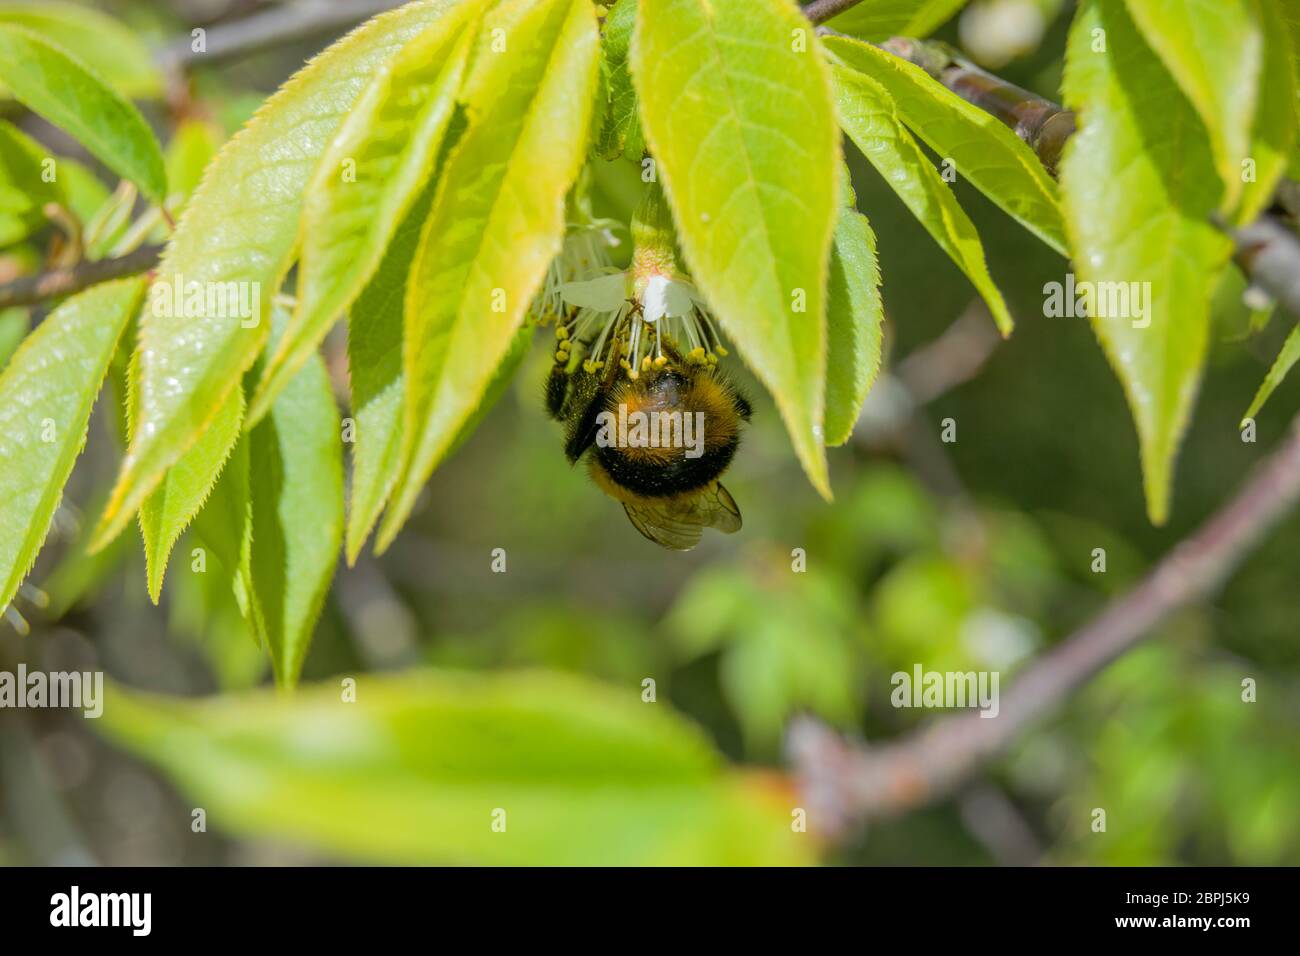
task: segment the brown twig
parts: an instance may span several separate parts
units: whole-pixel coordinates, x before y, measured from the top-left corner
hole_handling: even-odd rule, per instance
[[[45,300],[74,293],[99,283],[148,271],[159,261],[163,249],[163,245],[144,245],[120,257],[82,262],[76,265],[18,279],[0,286],[0,309],[14,306],[35,304]]]
[[[404,0],[294,0],[231,22],[204,28],[203,49],[196,52],[192,36],[187,35],[170,43],[158,53],[160,66],[168,68],[200,64],[211,64],[250,55],[268,49],[346,28],[400,4]]]
[[[846,741],[819,723],[805,717],[791,726],[786,746],[799,774],[810,814],[831,837],[857,822],[891,816],[946,795],[1032,725],[1056,709],[1070,693],[1107,664],[1137,644],[1176,609],[1212,593],[1246,554],[1300,499],[1300,420],[1297,416],[1286,439],[1255,472],[1238,493],[1193,535],[1164,557],[1132,591],[1107,606],[1086,625],[1028,666],[1001,698],[997,717],[985,718],[976,710],[940,719],[893,742],[875,748]]]
[[[815,24],[821,24],[855,6],[863,0],[813,0],[803,7],[802,11],[809,21]]]
[[[914,350],[900,362],[895,373],[917,405],[928,404],[947,392],[976,377],[1002,340],[990,318],[988,311],[980,304],[974,303],[935,340]]]
[[[1253,223],[1233,233],[1235,245],[1234,259],[1253,284],[1265,290],[1276,301],[1294,315],[1300,316],[1300,239],[1278,219],[1269,215],[1263,215]]]

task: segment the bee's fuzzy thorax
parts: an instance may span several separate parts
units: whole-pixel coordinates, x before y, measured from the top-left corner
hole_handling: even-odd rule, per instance
[[[604,395],[600,405],[610,422],[659,420],[665,427],[672,422],[674,442],[660,441],[653,444],[626,442],[598,443],[592,448],[591,468],[605,491],[612,484],[635,496],[662,498],[694,492],[711,485],[728,467],[738,447],[741,419],[747,415],[748,405],[737,394],[733,386],[711,366],[672,366],[651,371],[636,380],[619,379]]]
[[[701,414],[704,427],[703,440],[706,448],[719,448],[738,441],[739,427],[735,390],[726,379],[708,369],[684,376],[671,368],[651,373],[639,381],[620,380],[609,393],[604,408],[612,413],[677,414]],[[649,448],[628,448],[629,458],[644,452],[644,457],[659,459],[680,456],[680,449]]]

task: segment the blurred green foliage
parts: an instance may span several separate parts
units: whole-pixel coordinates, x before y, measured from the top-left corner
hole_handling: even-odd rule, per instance
[[[1136,440],[1120,390],[1084,320],[1043,318],[1043,283],[1062,280],[1068,264],[962,182],[956,194],[978,228],[1017,327],[976,376],[913,413],[886,401],[897,380],[883,375],[871,407],[873,427],[829,455],[835,502],[822,503],[799,471],[775,409],[741,368],[735,374],[757,409],[727,482],[745,517],[735,537],[709,536],[695,553],[669,554],[642,539],[561,450],[562,435],[541,409],[548,350],[539,342],[483,426],[436,472],[410,525],[385,556],[339,572],[302,678],[331,688],[303,696],[306,716],[286,716],[263,696],[195,706],[144,700],[117,710],[116,734],[174,773],[167,776],[98,741],[81,719],[43,712],[23,726],[43,755],[49,778],[17,777],[0,758],[0,861],[40,861],[47,827],[12,811],[14,787],[38,788],[66,811],[80,842],[106,863],[213,863],[447,856],[495,852],[485,826],[482,845],[435,843],[410,801],[438,814],[437,748],[464,743],[459,759],[473,763],[473,709],[529,698],[531,677],[488,676],[520,669],[569,673],[563,728],[521,722],[502,775],[566,758],[615,778],[627,753],[611,725],[653,679],[659,709],[683,712],[699,729],[664,714],[650,766],[686,768],[713,788],[718,751],[736,764],[778,767],[782,729],[792,714],[809,713],[870,741],[888,740],[937,715],[890,707],[891,674],[900,670],[1000,670],[1004,694],[1025,662],[1067,636],[1214,511],[1283,432],[1300,396],[1295,376],[1281,384],[1258,419],[1258,442],[1242,443],[1236,426],[1292,322],[1279,314],[1263,327],[1242,303],[1240,278],[1220,289],[1211,359],[1179,465],[1170,524],[1156,529],[1146,521]],[[1300,864],[1300,606],[1299,518],[1288,519],[1212,600],[1182,613],[1024,738],[982,778],[1033,838],[1029,850],[971,822],[967,793],[873,828],[830,858],[841,863]],[[148,608],[134,529],[107,552],[87,558],[81,545],[119,454],[114,408],[101,401],[85,455],[34,579],[50,594],[48,610],[19,598],[39,633],[25,641],[0,630],[0,664],[104,666],[122,685],[179,695],[245,691],[269,680],[264,653],[248,639],[226,581],[190,571],[192,537],[181,540],[160,609]],[[601,801],[560,803],[532,850],[560,859],[693,860],[722,846],[723,859],[754,859],[764,852],[723,784],[716,802],[650,807],[635,786]],[[879,236],[889,370],[941,334],[978,298],[966,280],[870,168],[853,168],[858,204]],[[191,93],[204,125],[169,133],[171,182],[192,184],[214,124],[227,136],[310,49],[287,49],[198,74]],[[344,677],[387,688],[386,672],[427,667],[464,673],[435,739],[395,729],[407,716],[385,704],[355,740],[319,713]],[[1057,90],[1068,3],[1037,49],[999,70],[1011,81],[1046,92]],[[638,190],[631,165],[597,183],[597,214],[626,219]],[[679,811],[718,828],[713,848],[656,843]],[[374,826],[328,835],[326,816],[342,793]],[[215,797],[208,835],[189,831],[193,793]],[[400,758],[372,782],[395,784],[392,794],[365,784],[394,739]],[[324,350],[337,382],[347,373],[339,335]],[[274,787],[286,806],[238,790],[249,780]],[[158,4],[115,4],[137,19],[162,18]],[[612,811],[645,824],[618,842]],[[958,441],[939,444],[940,421],[956,420]],[[769,859],[804,859],[781,840]],[[1242,679],[1256,681],[1258,702],[1242,701]],[[505,549],[506,573],[492,571],[494,548]],[[0,735],[17,731],[11,713],[0,713]],[[1106,810],[1106,832],[1092,830],[1094,809]],[[27,315],[4,315],[3,329],[27,324]],[[392,692],[410,705],[410,677]],[[1097,548],[1106,551],[1106,572],[1093,571]]]

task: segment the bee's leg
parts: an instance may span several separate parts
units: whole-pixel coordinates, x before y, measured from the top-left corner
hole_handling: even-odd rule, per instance
[[[569,377],[565,367],[557,362],[552,368],[546,381],[545,388],[545,406],[550,417],[556,420],[561,420],[561,415],[569,385]]]
[[[598,395],[585,406],[573,424],[565,446],[565,454],[570,462],[576,462],[594,443],[598,431],[597,420],[602,404]]]
[[[570,377],[570,387],[560,416],[567,426],[565,448],[565,455],[571,463],[577,461],[594,442],[597,432],[597,418],[604,405],[599,377],[579,366]]]
[[[750,421],[752,414],[752,407],[748,399],[737,391],[733,397],[735,410],[740,417],[746,421]]]

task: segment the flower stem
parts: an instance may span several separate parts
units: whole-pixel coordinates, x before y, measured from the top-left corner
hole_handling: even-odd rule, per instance
[[[675,235],[671,214],[661,186],[657,181],[648,184],[644,197],[633,215],[631,226],[633,249],[632,271],[636,280],[640,282],[653,275],[674,275],[676,271]]]

